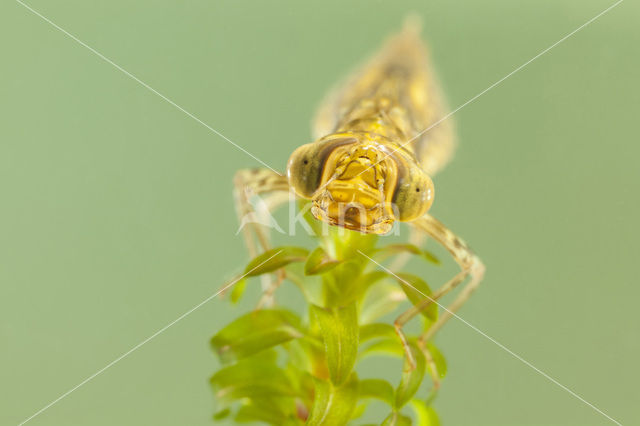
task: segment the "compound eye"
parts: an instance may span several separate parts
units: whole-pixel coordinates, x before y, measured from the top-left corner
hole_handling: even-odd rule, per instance
[[[393,202],[396,218],[401,221],[408,222],[417,219],[426,213],[430,207],[433,201],[433,184],[430,178],[420,171],[420,172],[401,180],[396,187],[393,198]]]
[[[306,144],[296,149],[290,157],[287,167],[287,174],[290,186],[295,192],[299,196],[307,199],[311,198],[319,186],[324,166],[324,161],[319,161],[318,157],[314,155],[318,147],[314,144]]]
[[[300,146],[292,153],[287,166],[287,174],[290,186],[295,191],[297,195],[303,198],[310,199],[321,185],[322,177],[326,166],[336,149],[343,146],[352,144],[357,141],[353,138],[337,138],[329,140],[320,141]]]

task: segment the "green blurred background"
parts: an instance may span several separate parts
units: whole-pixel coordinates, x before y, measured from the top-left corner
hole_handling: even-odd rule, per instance
[[[0,343],[0,424],[17,424],[206,298],[247,261],[232,207],[231,180],[235,170],[260,164],[12,0],[0,4]],[[487,278],[461,316],[625,425],[639,424],[640,328],[637,312],[640,289],[637,280],[640,206],[638,48],[638,5],[627,0],[454,115],[461,143],[455,160],[435,181],[438,196],[432,212],[471,243],[487,264]],[[96,2],[31,0],[30,6],[272,166],[282,170],[292,149],[310,140],[309,124],[316,106],[331,85],[375,50],[411,11],[423,17],[425,33],[451,106],[460,105],[612,4],[608,1],[355,1],[351,2],[125,1]],[[215,404],[206,380],[217,367],[207,339],[251,304],[233,307],[225,300],[214,299],[34,419],[32,425],[209,425]],[[437,338],[451,369],[436,404],[444,425],[599,425],[614,424],[459,321],[453,320]],[[442,280],[456,269],[449,263],[434,275]]]

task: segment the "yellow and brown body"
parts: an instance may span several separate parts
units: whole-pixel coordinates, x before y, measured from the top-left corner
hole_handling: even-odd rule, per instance
[[[391,39],[377,55],[336,90],[323,102],[315,120],[314,130],[316,141],[302,146],[295,150],[288,161],[286,177],[272,170],[240,171],[236,176],[236,194],[239,216],[250,211],[249,194],[269,194],[270,205],[286,202],[288,198],[276,197],[292,189],[299,197],[312,200],[312,212],[316,218],[337,226],[366,233],[382,234],[388,232],[395,221],[408,222],[413,236],[427,236],[439,243],[450,253],[461,269],[457,274],[421,302],[398,317],[393,325],[402,343],[410,367],[415,369],[416,361],[402,328],[406,323],[470,278],[456,298],[418,340],[418,345],[429,359],[433,359],[426,344],[466,301],[482,280],[485,266],[463,240],[427,212],[433,202],[434,190],[431,177],[447,164],[453,153],[454,143],[450,114],[445,115],[443,101],[424,46],[415,25],[408,25],[401,34]],[[254,225],[253,229],[263,250],[270,250],[268,234],[262,226]],[[251,253],[258,251],[249,229],[242,228]],[[440,380],[435,363],[431,362],[429,369],[436,389]],[[263,300],[269,301],[282,277],[272,286],[267,286]]]
[[[428,210],[433,200],[433,187],[431,176],[447,163],[454,149],[454,141],[451,123],[444,119],[444,106],[426,51],[415,25],[408,25],[401,34],[391,39],[374,58],[336,90],[322,103],[314,125],[315,142],[300,147],[292,155],[288,163],[287,174],[290,185],[300,197],[313,200],[312,212],[317,218],[335,225],[370,233],[384,233],[389,231],[394,221],[411,221],[420,217]]]

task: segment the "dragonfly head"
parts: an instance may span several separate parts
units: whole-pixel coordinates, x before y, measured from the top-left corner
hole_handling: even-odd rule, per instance
[[[414,219],[426,212],[432,201],[433,186],[430,179],[416,166],[410,168],[412,159],[404,154],[393,152],[392,148],[378,141],[337,134],[300,147],[293,153],[288,163],[287,172],[290,185],[299,196],[312,200],[311,212],[318,219],[333,225],[365,233],[383,234],[390,231],[395,220],[405,221]]]

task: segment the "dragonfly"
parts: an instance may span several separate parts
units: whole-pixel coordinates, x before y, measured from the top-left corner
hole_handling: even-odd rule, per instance
[[[416,366],[402,328],[412,318],[466,281],[462,289],[436,322],[418,340],[426,343],[443,326],[466,301],[482,280],[485,266],[464,241],[428,212],[434,200],[434,185],[432,179],[451,159],[456,145],[453,126],[446,113],[446,105],[425,45],[420,36],[420,25],[410,20],[400,33],[392,37],[369,61],[329,94],[320,106],[313,124],[314,142],[300,146],[290,155],[285,175],[269,169],[247,169],[238,171],[233,182],[237,211],[240,217],[252,212],[248,194],[269,196],[267,209],[272,209],[289,198],[281,196],[292,191],[297,197],[309,200],[314,218],[329,224],[364,233],[384,234],[389,232],[396,221],[409,224],[414,240],[426,235],[441,244],[459,265],[460,271],[436,291],[421,305],[415,306],[399,316],[394,323],[411,366]],[[250,254],[257,255],[256,242],[265,250],[270,248],[266,231],[260,226],[243,228]]]

